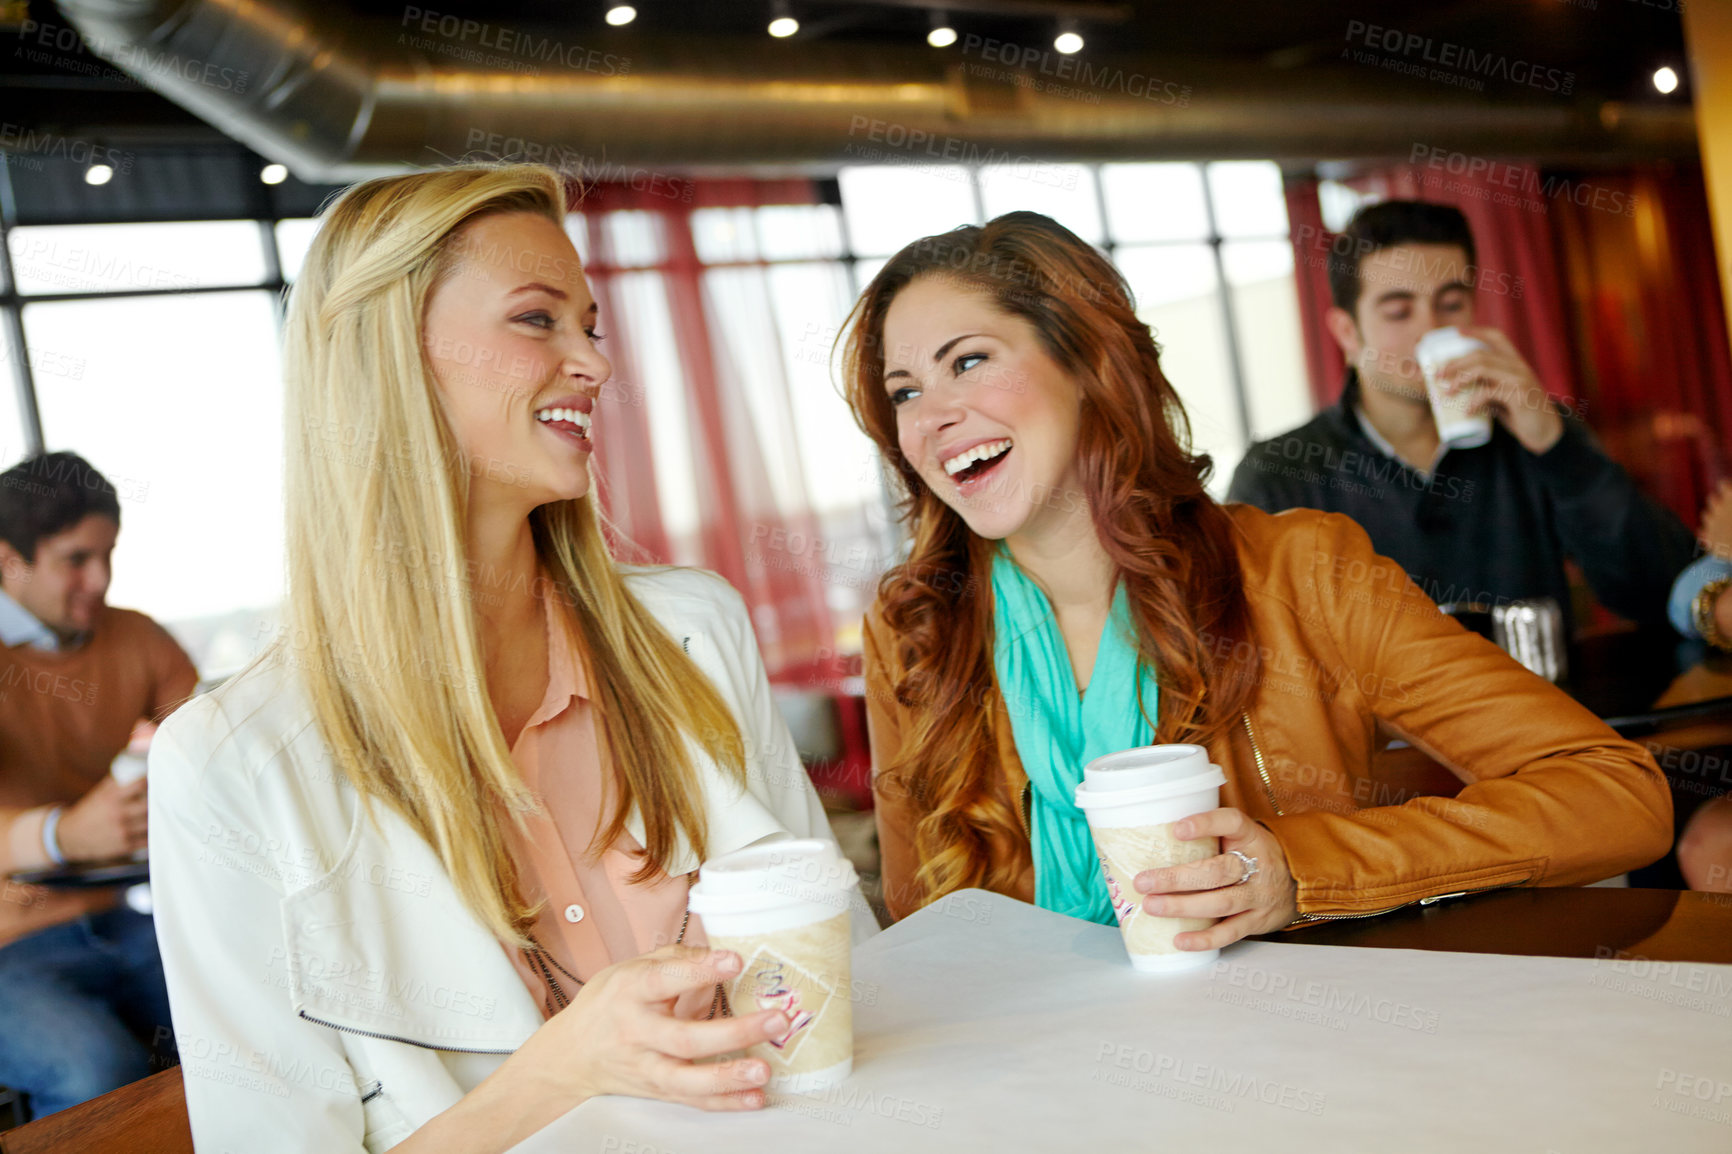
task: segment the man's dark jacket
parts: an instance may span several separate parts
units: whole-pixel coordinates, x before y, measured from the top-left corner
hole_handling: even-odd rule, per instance
[[[1539,596],[1553,597],[1568,617],[1571,601],[1563,560],[1574,559],[1603,605],[1630,620],[1665,625],[1668,594],[1674,578],[1695,556],[1694,536],[1673,515],[1640,492],[1626,472],[1604,454],[1579,419],[1565,415],[1563,437],[1542,455],[1530,453],[1496,420],[1491,441],[1479,448],[1449,450],[1429,478],[1379,449],[1365,434],[1354,411],[1361,385],[1351,369],[1340,400],[1301,428],[1252,446],[1236,470],[1227,498],[1274,512],[1298,506],[1344,513],[1360,523],[1379,552],[1398,562],[1436,603],[1472,601],[1494,604]]]

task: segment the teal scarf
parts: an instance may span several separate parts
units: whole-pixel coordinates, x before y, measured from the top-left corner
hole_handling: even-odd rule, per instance
[[[1087,822],[1073,800],[1087,762],[1104,754],[1153,743],[1152,720],[1157,717],[1158,691],[1154,677],[1139,661],[1124,583],[1117,586],[1086,694],[1080,698],[1068,652],[1047,597],[1001,546],[993,558],[994,662],[999,687],[1011,717],[1014,742],[1031,784],[1030,824],[1035,870],[1036,903],[1044,908],[1105,924],[1117,924]],[[1140,687],[1143,709],[1137,708]]]

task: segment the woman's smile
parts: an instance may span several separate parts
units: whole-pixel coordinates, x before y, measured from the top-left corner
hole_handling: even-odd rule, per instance
[[[943,469],[963,496],[971,496],[984,487],[986,478],[996,470],[1008,458],[1014,443],[1006,437],[982,442],[958,451],[940,452]]]
[[[542,427],[568,444],[583,452],[593,451],[593,443],[590,435],[592,421],[593,401],[588,398],[578,397],[536,410],[533,416]]]

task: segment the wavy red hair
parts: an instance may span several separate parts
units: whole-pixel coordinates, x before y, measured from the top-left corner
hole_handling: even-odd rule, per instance
[[[1027,867],[1030,852],[995,756],[990,559],[995,543],[980,539],[925,483],[899,450],[895,414],[884,387],[883,326],[892,300],[917,279],[942,276],[1034,326],[1046,352],[1082,390],[1076,466],[1099,540],[1125,583],[1143,660],[1155,671],[1160,689],[1156,741],[1206,743],[1226,731],[1250,700],[1261,672],[1257,662],[1216,658],[1253,639],[1231,519],[1204,489],[1213,465],[1207,454],[1191,452],[1189,423],[1179,398],[1159,365],[1159,350],[1120,272],[1097,250],[1043,214],[1015,212],[911,243],[884,265],[853,307],[844,337],[844,387],[857,422],[876,444],[901,484],[901,511],[913,542],[908,560],[883,574],[874,609],[894,636],[895,697],[915,717],[894,764],[878,766],[886,786],[906,792],[916,811],[919,905],[968,885],[1004,891]]]

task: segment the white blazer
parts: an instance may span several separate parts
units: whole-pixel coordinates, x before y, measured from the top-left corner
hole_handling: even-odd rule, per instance
[[[366,820],[357,794],[337,771],[291,669],[268,663],[177,710],[156,734],[149,757],[149,834],[156,929],[168,987],[195,1148],[201,1154],[344,1153],[386,1150],[459,1100],[541,1026],[543,1017],[500,942],[468,911],[430,846],[396,812],[377,804],[378,825]],[[712,856],[770,839],[834,835],[776,708],[742,599],[718,576],[693,569],[626,570],[632,591],[713,682],[741,725],[750,780],[743,793],[708,759],[699,755]],[[879,928],[856,888],[853,913],[856,944]],[[682,839],[667,872],[677,876],[700,862]],[[643,842],[642,821],[634,812],[628,827]]]

